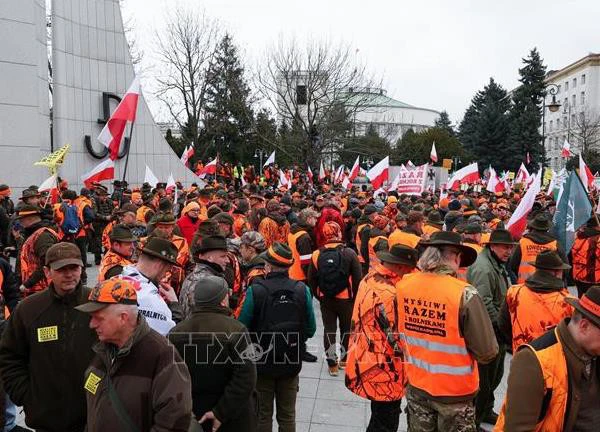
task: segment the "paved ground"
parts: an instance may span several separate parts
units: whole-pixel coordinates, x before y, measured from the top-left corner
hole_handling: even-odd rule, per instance
[[[319,357],[319,361],[315,363],[304,363],[300,378],[300,389],[297,402],[297,432],[356,432],[365,430],[370,417],[370,407],[368,401],[357,396],[347,390],[344,384],[344,374],[342,370],[337,378],[329,376],[322,349],[323,331],[320,310],[316,301],[314,303],[318,327],[316,335],[308,342],[308,350]],[[507,356],[505,364],[505,376],[496,393],[496,409],[499,410],[506,391],[506,380],[511,356]],[[93,282],[97,277],[97,267],[88,268],[88,279]],[[407,431],[406,417],[403,413],[401,417],[399,431]],[[19,407],[19,425],[24,426],[24,417]],[[483,425],[486,430],[491,430],[491,426]],[[89,262],[93,262],[91,255]]]

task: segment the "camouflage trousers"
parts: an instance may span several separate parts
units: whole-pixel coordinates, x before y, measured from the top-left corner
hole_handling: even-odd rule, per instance
[[[476,432],[475,419],[475,410],[473,401],[449,404],[436,402],[425,397],[409,387],[406,394],[407,406],[408,432]]]

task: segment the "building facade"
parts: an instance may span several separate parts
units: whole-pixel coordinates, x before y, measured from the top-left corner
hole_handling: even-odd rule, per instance
[[[564,141],[568,141],[571,147],[571,152],[575,154],[588,149],[600,149],[600,54],[592,53],[559,70],[548,72],[546,80],[548,93],[545,100],[545,110],[543,130],[545,137],[544,145],[549,166],[556,170],[564,168],[566,160],[560,156]],[[556,112],[552,112],[547,108],[552,102],[553,97],[550,93],[550,89],[555,89],[556,93],[555,97],[560,106]]]

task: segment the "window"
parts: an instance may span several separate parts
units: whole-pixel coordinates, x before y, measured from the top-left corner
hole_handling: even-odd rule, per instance
[[[568,91],[569,89],[569,82],[567,82],[569,81],[565,82],[565,91]]]
[[[579,113],[579,120],[582,125],[585,121],[585,114],[583,111]]]
[[[560,118],[556,120],[556,124],[557,130],[560,130],[561,125]]]
[[[586,76],[587,75],[583,74],[581,76],[581,84],[584,85],[586,80]]]
[[[560,146],[559,148],[559,142],[558,137],[555,137],[554,140],[554,150],[559,150]]]
[[[573,78],[572,83],[573,88],[575,88],[577,85],[577,78]]]
[[[572,95],[572,105],[573,107],[576,106],[576,95],[574,95],[576,94]]]
[[[585,92],[581,92],[580,97],[580,103],[581,105],[585,105]]]
[[[557,94],[559,94],[561,90],[561,86],[560,83],[557,87]]]
[[[563,107],[563,112],[567,112],[568,108],[568,98],[564,98]]]
[[[297,85],[296,90],[297,105],[306,105],[307,103],[307,89],[306,85]]]
[[[570,124],[573,128],[577,123],[576,116],[577,115],[573,113],[571,116],[571,122]]]
[[[552,119],[549,123],[549,131],[551,132],[553,129],[553,123]]]

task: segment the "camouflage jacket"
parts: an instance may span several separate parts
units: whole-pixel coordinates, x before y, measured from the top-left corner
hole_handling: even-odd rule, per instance
[[[195,288],[200,280],[208,276],[219,276],[224,277],[223,272],[219,265],[204,260],[201,260],[195,265],[194,269],[184,280],[179,297],[179,301],[183,314],[184,319],[185,319],[191,316],[194,304],[195,304],[194,297]]]

